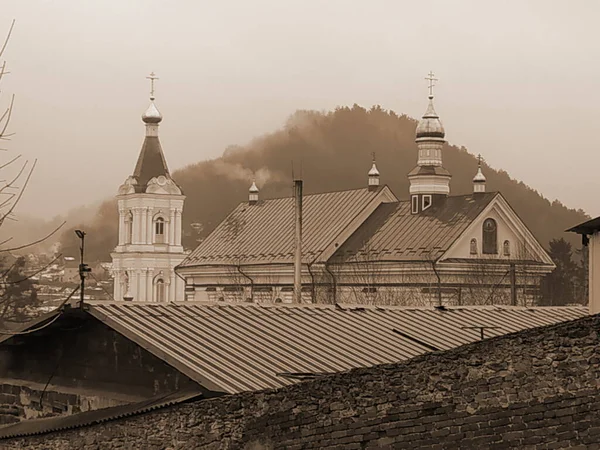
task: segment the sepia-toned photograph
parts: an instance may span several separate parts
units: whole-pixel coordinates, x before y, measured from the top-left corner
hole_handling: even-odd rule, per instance
[[[413,2],[388,0],[0,0],[0,450],[139,450],[600,449],[600,147],[594,133],[600,133],[600,3],[596,0],[468,0]]]

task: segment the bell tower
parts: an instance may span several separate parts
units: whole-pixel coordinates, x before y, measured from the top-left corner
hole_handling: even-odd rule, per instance
[[[433,101],[433,93],[434,81],[438,81],[431,71],[426,79],[429,83],[429,104],[427,109],[416,129],[416,140],[418,151],[418,158],[417,165],[408,175],[410,183],[411,213],[417,214],[427,209],[437,202],[442,201],[449,195],[451,174],[442,166],[442,149],[445,142],[445,130],[434,108]]]
[[[150,104],[142,117],[146,129],[145,138],[133,174],[127,178],[118,190],[119,228],[118,244],[112,253],[114,282],[114,299],[151,302],[161,302],[184,300],[184,282],[174,273],[174,267],[183,261],[185,254],[181,244],[182,232],[182,213],[185,197],[179,187],[171,178],[158,136],[158,130],[162,117],[154,102],[154,83],[157,79],[153,73],[147,78],[151,81]]]

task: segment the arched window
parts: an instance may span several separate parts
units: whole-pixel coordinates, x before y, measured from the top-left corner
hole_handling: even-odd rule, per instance
[[[510,256],[511,253],[510,248],[510,242],[507,240],[505,240],[503,244],[503,252],[504,256]]]
[[[126,215],[125,220],[125,244],[131,244],[133,239],[132,240],[133,234],[133,216],[130,210]]]
[[[477,241],[474,237],[470,242],[470,254],[473,255],[477,255],[478,253],[477,245]]]
[[[155,221],[155,242],[158,243],[164,243],[165,241],[165,223],[163,218],[162,217],[158,217]]]
[[[483,226],[483,243],[482,250],[484,254],[498,254],[497,245],[497,225],[494,219],[489,218],[484,221]]]
[[[163,279],[158,279],[156,282],[155,286],[156,292],[156,301],[159,302],[164,302],[166,301],[165,294],[165,284]]]

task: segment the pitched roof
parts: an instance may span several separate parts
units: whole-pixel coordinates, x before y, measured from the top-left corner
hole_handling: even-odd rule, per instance
[[[216,264],[232,264],[293,263],[294,251],[294,197],[287,197],[260,201],[253,205],[243,202],[183,261],[180,267]],[[355,217],[363,211],[383,190],[373,191],[364,188],[351,190],[303,196],[303,260],[311,261],[321,254]]]
[[[435,350],[445,350],[479,340],[483,325],[486,338],[526,329],[581,318],[588,314],[587,307],[538,307],[534,308],[498,306],[429,308],[332,305],[216,304],[198,304],[187,302],[163,304],[123,303],[98,303],[88,304],[89,313],[173,366],[208,389],[228,393],[279,387],[296,382],[303,377],[404,360]]]
[[[565,231],[574,232],[580,234],[592,234],[600,230],[600,216],[580,224]]]
[[[454,242],[498,194],[492,192],[459,196],[450,196],[418,214],[411,214],[410,201],[382,204],[334,254],[331,261],[344,262],[367,258],[382,261],[428,261],[435,260],[444,254]]]
[[[137,179],[136,192],[144,192],[147,184],[152,178],[162,175],[170,178],[168,169],[161,146],[158,136],[146,136],[141,150],[139,155],[133,175]]]

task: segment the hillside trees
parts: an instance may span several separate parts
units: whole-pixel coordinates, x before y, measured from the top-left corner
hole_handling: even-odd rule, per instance
[[[542,285],[542,300],[544,304],[553,306],[570,304],[575,303],[584,303],[587,297],[584,286],[587,285],[585,281],[587,277],[584,264],[585,258],[579,263],[574,260],[572,245],[564,239],[553,239],[550,243],[549,253],[556,266],[555,270],[544,278]]]

